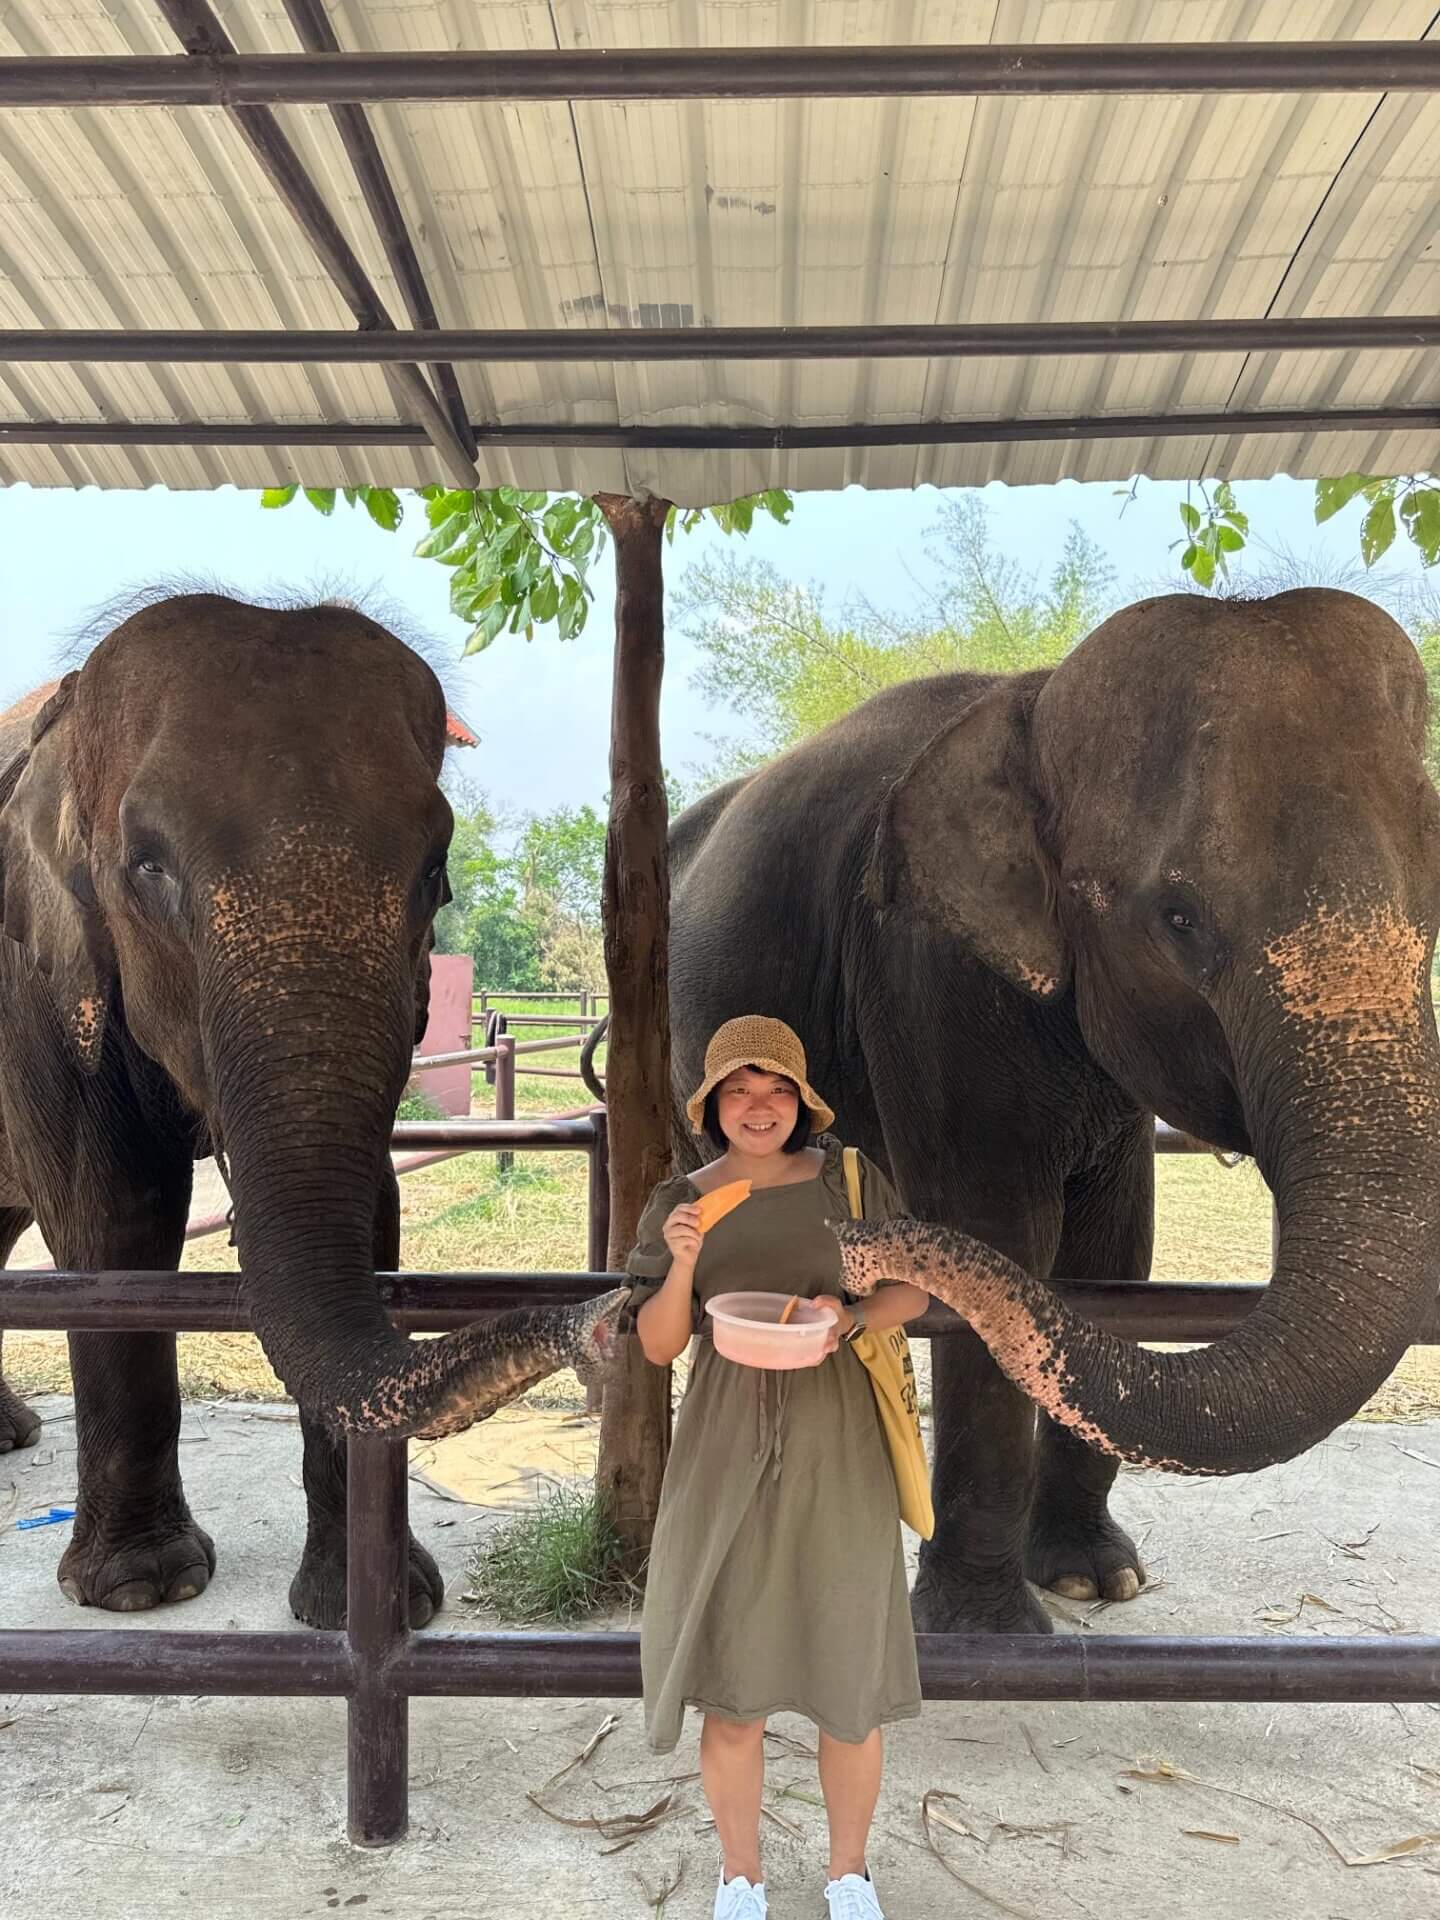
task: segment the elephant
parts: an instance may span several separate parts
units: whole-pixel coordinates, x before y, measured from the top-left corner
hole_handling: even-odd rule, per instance
[[[392,1328],[373,1275],[399,1266],[400,1208],[389,1135],[427,1014],[434,915],[446,900],[451,813],[439,785],[447,726],[444,693],[428,664],[381,626],[350,606],[256,607],[215,593],[163,598],[127,618],[41,702],[22,702],[0,729],[0,1259],[34,1219],[63,1270],[174,1270],[183,1244],[195,1161],[213,1152],[229,1176],[245,1300],[271,1365],[299,1405],[309,1528],[289,1604],[303,1622],[336,1629],[345,1621],[345,1437],[449,1432],[468,1425],[563,1365],[602,1370],[613,1349],[618,1292],[583,1306],[499,1315],[436,1340],[410,1342]],[[187,1508],[178,1465],[179,1406],[174,1335],[85,1332],[70,1336],[78,1442],[78,1505],[58,1579],[72,1601],[128,1612],[198,1595],[214,1572],[214,1548]],[[408,1588],[411,1625],[426,1625],[443,1597],[434,1559],[411,1537]],[[0,1449],[34,1441],[36,1416],[0,1383]]]
[[[852,1287],[863,1292],[881,1272],[912,1279],[961,1310],[969,1324],[933,1348],[936,1535],[923,1545],[912,1603],[917,1626],[933,1631],[1050,1632],[1035,1586],[1076,1597],[1133,1598],[1144,1578],[1135,1545],[1108,1511],[1118,1454],[1198,1471],[1252,1470],[1310,1446],[1355,1412],[1395,1366],[1435,1291],[1440,1207],[1440,1064],[1429,987],[1440,885],[1440,803],[1422,764],[1428,689],[1415,646],[1382,609],[1345,591],[1304,589],[1250,601],[1181,594],[1151,598],[1112,615],[1054,668],[1006,676],[954,673],[894,686],[772,762],[700,799],[672,827],[671,997],[676,1101],[698,1080],[707,1035],[731,1015],[761,1011],[795,1027],[845,1135],[888,1170],[917,1226],[839,1229]],[[1203,1353],[1160,1356],[1101,1334],[1042,1283],[1049,1278],[1145,1280],[1153,1253],[1154,1115],[1219,1150],[1253,1157],[1277,1203],[1278,1245],[1270,1290],[1242,1327]]]

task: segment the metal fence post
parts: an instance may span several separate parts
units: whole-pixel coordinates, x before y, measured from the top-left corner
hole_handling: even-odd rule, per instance
[[[587,1239],[587,1267],[590,1272],[601,1273],[607,1271],[610,1224],[610,1164],[607,1114],[603,1106],[593,1113],[594,1138],[588,1156]],[[586,1381],[586,1414],[598,1414],[603,1400],[603,1390],[597,1382]]]
[[[515,1039],[507,1034],[501,1033],[496,1036],[495,1087],[495,1119],[513,1120],[515,1116]],[[499,1170],[502,1175],[510,1173],[514,1164],[514,1154],[506,1152],[497,1156]]]
[[[408,1642],[408,1582],[407,1443],[372,1435],[351,1435],[347,1446],[347,1628],[354,1675],[348,1702],[348,1826],[351,1842],[364,1846],[385,1846],[401,1841],[408,1827],[408,1696],[391,1671]]]

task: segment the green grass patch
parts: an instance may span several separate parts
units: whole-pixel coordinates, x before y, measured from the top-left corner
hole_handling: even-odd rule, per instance
[[[450,1117],[436,1102],[418,1088],[410,1086],[397,1107],[396,1119],[400,1121],[442,1121]]]
[[[566,1624],[610,1608],[634,1594],[632,1584],[624,1575],[621,1545],[605,1504],[592,1488],[561,1484],[552,1487],[535,1505],[500,1525],[473,1554],[468,1571],[478,1601],[506,1621],[525,1624],[544,1621]]]

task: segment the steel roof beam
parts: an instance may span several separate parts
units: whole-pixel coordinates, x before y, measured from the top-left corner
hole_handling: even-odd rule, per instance
[[[245,106],[371,104],[382,102],[656,100],[719,98],[1253,94],[1440,91],[1440,42],[1380,41],[825,47],[396,52],[239,56],[232,47],[197,49],[195,57],[109,56],[14,57],[0,60],[0,106],[34,108],[85,105]]]
[[[1223,411],[809,426],[795,425],[736,427],[619,425],[528,422],[471,426],[479,446],[720,451],[828,450],[867,447],[988,444],[1327,432],[1440,432],[1440,406],[1386,407],[1362,408]],[[287,423],[275,420],[248,423],[0,421],[0,445],[366,447],[427,445],[427,433],[416,423]]]
[[[804,327],[491,329],[397,330],[0,329],[0,360],[61,362],[284,363],[380,364],[447,361],[604,363],[842,359],[972,358],[1329,351],[1410,351],[1440,346],[1440,317],[1384,314],[1327,317]]]
[[[438,317],[401,207],[364,108],[358,105],[334,104],[331,115],[415,329],[438,330]],[[294,31],[308,54],[331,54],[341,50],[329,18],[319,0],[283,0]],[[457,439],[472,457],[475,451],[465,406],[452,366],[438,361],[430,370]]]
[[[269,107],[229,103],[231,116],[258,163],[303,232],[360,327],[394,334],[394,325],[379,294]],[[408,409],[420,419],[452,485],[473,489],[481,485],[467,448],[411,355],[394,356],[390,385],[399,414]],[[176,63],[181,66],[239,57],[207,0],[156,0],[169,27],[187,51]]]

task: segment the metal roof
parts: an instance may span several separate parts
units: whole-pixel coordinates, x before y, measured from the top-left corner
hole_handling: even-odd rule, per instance
[[[1396,317],[1440,315],[1440,105],[1433,90],[1341,93],[412,102],[364,107],[439,326],[448,329],[749,328]],[[454,374],[486,484],[644,493],[700,504],[760,489],[1052,481],[1428,469],[1440,445],[1440,348],[1358,349],[627,362],[456,361]],[[358,307],[342,295],[229,112],[208,105],[12,109],[0,114],[0,329],[354,329]],[[334,44],[353,52],[992,45],[1407,41],[1440,38],[1435,0],[594,0],[441,0],[399,5],[352,0],[323,9]],[[85,425],[279,422],[309,439],[342,422],[394,427],[406,408],[380,364],[65,363],[0,359],[0,419]],[[1406,428],[1237,433],[1217,423],[1184,435],[801,449],[492,446],[483,430],[545,422],[584,428],[785,430],[1054,418],[1414,408]],[[426,482],[446,471],[432,447],[26,445],[0,428],[0,480],[115,487]],[[176,55],[185,0],[17,0],[0,11],[0,56]],[[290,104],[273,110],[390,318],[415,322],[330,106]],[[218,16],[239,54],[297,54],[316,0],[233,0]]]

